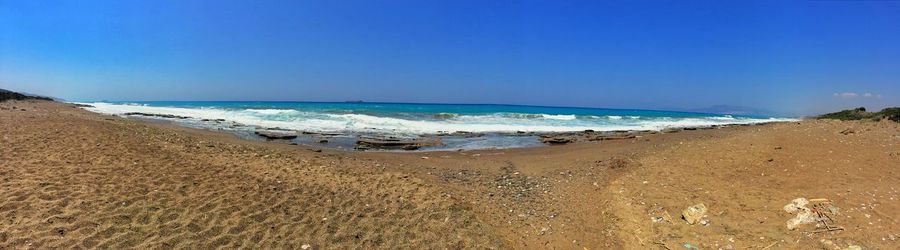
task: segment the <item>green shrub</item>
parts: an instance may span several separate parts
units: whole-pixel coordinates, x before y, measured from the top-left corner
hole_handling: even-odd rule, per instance
[[[886,108],[878,112],[873,113],[871,112],[867,112],[865,108],[861,107],[855,109],[849,110],[845,110],[833,113],[830,113],[818,116],[817,119],[826,119],[849,120],[859,120],[870,119],[875,121],[879,121],[882,119],[888,119],[896,122],[900,122],[900,107],[896,107]]]

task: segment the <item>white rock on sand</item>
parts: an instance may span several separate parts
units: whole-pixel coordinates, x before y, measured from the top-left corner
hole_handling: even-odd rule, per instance
[[[682,216],[687,222],[692,225],[700,221],[705,215],[707,211],[707,207],[702,203],[700,203],[689,207],[682,211]]]
[[[810,203],[807,199],[803,198],[796,198],[784,207],[785,211],[791,214],[796,214],[795,218],[790,219],[786,223],[787,228],[790,230],[794,230],[801,225],[815,222],[816,219],[812,212],[805,206]]]

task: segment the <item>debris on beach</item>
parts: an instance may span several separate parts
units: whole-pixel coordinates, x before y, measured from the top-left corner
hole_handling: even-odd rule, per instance
[[[856,132],[854,129],[850,128],[847,128],[839,132],[840,134],[847,135],[852,134]]]
[[[786,222],[786,227],[790,230],[795,230],[799,225],[811,223],[815,222],[812,212],[805,206],[809,203],[807,199],[803,198],[797,198],[793,200],[782,209],[791,214],[796,214],[796,216]]]
[[[689,207],[682,211],[682,215],[683,219],[687,221],[688,223],[692,225],[696,223],[701,221],[701,219],[705,216],[707,211],[707,207],[702,203],[700,203]]]
[[[816,229],[812,232],[816,233],[838,231],[843,230],[843,228],[835,225],[834,215],[838,213],[838,208],[831,203],[828,199],[814,199],[808,200],[801,197],[793,200],[783,208],[785,211],[791,214],[796,214],[795,217],[786,222],[786,227],[790,230],[794,230],[803,224],[816,223]],[[806,206],[812,204],[810,208]]]

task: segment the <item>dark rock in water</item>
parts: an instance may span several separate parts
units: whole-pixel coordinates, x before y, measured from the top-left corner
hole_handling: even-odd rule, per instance
[[[356,149],[360,150],[373,149],[396,149],[413,150],[428,146],[438,146],[443,145],[440,138],[426,138],[408,139],[389,137],[376,138],[372,137],[365,137],[363,138],[359,138],[356,142]]]
[[[343,135],[342,133],[326,132],[319,132],[305,131],[300,132],[305,135],[313,135],[332,136],[336,136]]]
[[[316,142],[321,143],[327,143],[330,142],[326,139],[320,139]]]
[[[466,138],[468,138],[481,137],[485,135],[483,133],[479,133],[464,131],[457,131],[453,133],[450,135],[456,136],[460,136]]]
[[[541,139],[541,141],[544,143],[555,144],[565,144],[570,143],[574,141],[572,138],[568,137],[546,137]]]
[[[699,128],[695,127],[687,127],[683,128],[683,130],[696,130]]]
[[[83,108],[94,108],[94,106],[85,104],[74,104],[74,107]]]
[[[636,138],[636,135],[632,134],[625,134],[623,135],[619,135],[603,136],[598,139],[603,140],[615,140],[628,139],[632,139]]]
[[[439,114],[434,114],[433,117],[435,119],[443,120],[450,119],[458,117],[458,115],[457,114],[447,113],[437,113]]]
[[[291,131],[284,131],[262,130],[256,130],[255,134],[268,139],[293,139],[298,137],[298,136],[295,132]]]
[[[130,113],[125,113],[122,115],[131,116],[137,116],[158,117],[163,118],[178,119],[187,119],[192,117],[182,116],[180,116],[168,114],[156,114],[137,112],[128,112]]]

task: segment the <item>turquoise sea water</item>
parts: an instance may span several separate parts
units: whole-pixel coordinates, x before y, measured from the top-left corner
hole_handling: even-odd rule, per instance
[[[231,124],[230,129],[245,127],[249,129],[274,128],[320,133],[333,133],[350,135],[371,134],[410,137],[460,131],[501,134],[521,132],[561,132],[591,130],[598,131],[631,130],[659,130],[667,128],[756,123],[791,120],[781,118],[741,116],[665,111],[616,109],[529,106],[507,105],[375,103],[357,102],[326,103],[322,102],[84,102],[94,107],[86,109],[99,113],[120,115],[133,112],[191,117],[177,122],[194,127],[222,127],[221,122],[215,123],[208,121],[219,119]],[[514,147],[524,143],[522,139],[506,140],[495,143],[488,142],[476,147]]]

